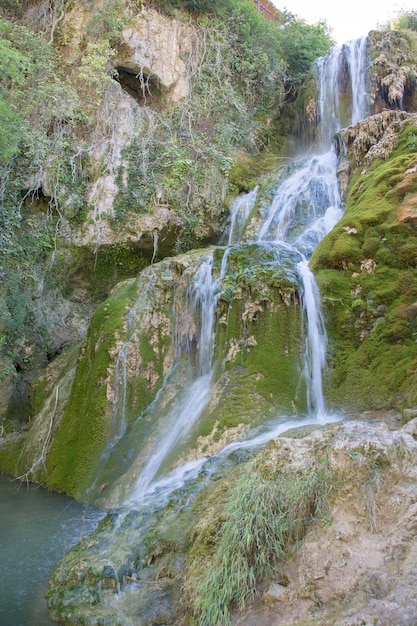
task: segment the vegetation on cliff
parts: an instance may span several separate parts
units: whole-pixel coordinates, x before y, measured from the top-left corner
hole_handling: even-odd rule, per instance
[[[155,198],[177,214],[181,227],[164,236],[170,247],[161,245],[160,254],[187,249],[196,242],[218,237],[226,193],[247,187],[254,170],[253,158],[263,152],[281,150],[291,126],[285,91],[298,85],[314,57],[326,52],[332,42],[324,25],[310,26],[286,13],[281,24],[265,21],[251,1],[221,0],[215,3],[165,1],[146,3],[132,0],[68,1],[64,0],[8,1],[2,3],[0,27],[1,84],[0,99],[1,266],[0,321],[3,334],[0,373],[6,397],[14,393],[20,403],[33,376],[50,358],[83,335],[75,326],[64,342],[60,342],[64,320],[50,320],[51,294],[77,309],[81,318],[90,316],[89,304],[105,298],[115,281],[134,275],[148,262],[152,252],[152,240],[146,249],[125,242],[132,217],[155,213]],[[184,59],[189,93],[180,103],[169,103],[153,81],[146,83],[149,99],[141,104],[129,137],[123,145],[120,166],[115,165],[111,138],[118,120],[111,118],[118,95],[114,78],[121,81],[114,60],[124,47],[121,34],[140,13],[153,7],[173,20],[188,21],[196,39]],[[97,227],[97,208],[92,207],[91,192],[102,173],[113,175],[118,192],[108,221],[115,234],[115,246],[100,250],[100,236],[87,248],[77,244],[82,232]],[[102,141],[110,142],[99,160],[95,152]],[[98,275],[103,257],[108,276]],[[28,415],[24,412],[14,417],[24,421]],[[79,31],[81,40],[72,40]],[[115,247],[122,244],[122,255]]]
[[[3,187],[3,288],[4,362],[23,370],[39,352],[46,364],[50,329],[46,323],[35,345],[32,340],[48,302],[45,294],[59,288],[62,297],[91,301],[95,308],[85,341],[58,361],[55,374],[45,373],[33,387],[34,438],[18,435],[0,453],[2,468],[83,498],[89,486],[94,497],[134,464],[132,474],[120,478],[129,488],[149,450],[134,458],[138,440],[145,449],[162,435],[151,407],[174,360],[173,338],[178,334],[193,361],[198,347],[197,318],[181,316],[181,303],[191,298],[190,277],[205,252],[200,250],[151,265],[158,256],[158,228],[148,249],[122,240],[134,217],[155,214],[155,200],[179,217],[166,250],[179,251],[218,238],[225,193],[245,189],[250,175],[261,170],[259,154],[279,152],[291,118],[283,89],[293,97],[313,57],[330,43],[324,26],[310,27],[286,14],[280,26],[264,22],[251,3],[220,0],[210,6],[197,0],[153,2],[152,6],[171,18],[190,22],[194,38],[185,63],[189,90],[176,102],[151,73],[142,76],[144,91],[138,95],[128,141],[121,147],[117,166],[115,152],[92,156],[102,113],[114,111],[123,88],[133,84],[115,60],[123,51],[122,33],[142,6],[138,1],[6,2],[1,24],[4,71],[0,102]],[[407,465],[415,449],[415,425],[395,435],[357,423],[315,432],[306,443],[274,442],[243,467],[247,452],[216,459],[218,439],[236,436],[274,411],[305,410],[299,401],[301,312],[294,279],[270,252],[253,244],[240,244],[228,250],[229,273],[223,281],[217,316],[213,396],[198,427],[188,433],[188,454],[209,452],[206,466],[183,490],[172,492],[167,506],[110,513],[93,538],[77,546],[56,569],[48,595],[53,617],[67,623],[123,623],[134,618],[144,623],[173,623],[181,613],[202,625],[229,623],[231,611],[243,608],[273,575],[281,584],[280,593],[298,602],[302,592],[294,590],[304,568],[310,577],[300,614],[316,615],[323,601],[316,591],[332,567],[340,569],[355,560],[347,549],[333,564],[329,558],[318,575],[307,557],[295,574],[284,560],[318,518],[322,527],[333,523],[321,514],[333,484],[337,483],[338,504],[331,512],[336,516],[353,491],[365,491],[353,513],[367,520],[375,532],[381,479],[402,477],[409,487],[415,468]],[[409,407],[417,404],[417,247],[415,241],[417,178],[417,137],[415,117],[404,115],[399,136],[381,157],[376,148],[368,158],[351,159],[346,214],[315,252],[311,264],[318,276],[331,340],[331,371],[325,394],[334,407],[352,410]],[[102,254],[102,241],[65,244],[64,238],[85,232],[101,218],[88,193],[104,172],[118,187],[107,220],[119,239]],[[63,20],[79,6],[89,20],[81,26],[83,43],[64,66],[69,36]],[[134,357],[116,372],[126,338]],[[114,282],[152,262],[139,276],[111,290]],[[350,541],[357,530],[352,531],[334,530],[339,544]],[[218,276],[224,250],[214,251],[214,271]],[[216,484],[193,502],[196,492],[206,487],[212,476]],[[31,100],[38,72],[45,84]],[[41,38],[24,25],[33,17]],[[364,579],[352,573],[352,590]],[[416,502],[412,490],[401,504]],[[337,599],[349,597],[345,589],[334,594]],[[115,130],[111,114],[105,132]],[[399,99],[380,100],[397,107]],[[399,508],[397,522],[407,524]],[[171,387],[165,405],[174,401]],[[47,93],[48,106],[38,111]],[[390,501],[399,507],[397,493]]]

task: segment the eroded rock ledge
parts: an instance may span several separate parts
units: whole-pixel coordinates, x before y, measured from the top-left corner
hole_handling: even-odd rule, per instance
[[[412,120],[417,126],[417,114],[409,113],[402,111],[387,110],[368,117],[354,125],[344,129],[336,135],[336,149],[339,160],[339,176],[342,192],[346,192],[349,176],[360,166],[366,170],[374,160],[379,158],[385,160],[389,157],[395,147],[402,129],[404,120]]]
[[[162,515],[152,528],[144,529],[144,517],[132,512],[119,523],[114,515],[86,541],[69,553],[54,574],[48,593],[48,600],[54,619],[96,624],[97,615],[118,624],[126,624],[135,619],[140,623],[181,624],[192,609],[196,580],[216,562],[215,551],[229,518],[231,500],[236,500],[244,481],[263,484],[262,490],[251,494],[251,500],[275,489],[277,481],[303,485],[313,474],[325,473],[328,486],[327,495],[320,509],[309,513],[316,518],[310,521],[303,539],[286,545],[286,555],[267,580],[256,580],[256,600],[243,611],[232,614],[232,624],[248,626],[357,626],[361,624],[413,625],[417,614],[416,567],[417,548],[414,540],[417,524],[417,418],[405,425],[355,420],[336,423],[309,433],[297,428],[272,441],[241,471],[222,479],[218,476],[209,496],[192,501],[189,491],[178,492],[172,502],[173,509]],[[102,560],[100,546],[106,546],[112,572]],[[259,501],[262,521],[269,503]],[[229,586],[237,584],[232,575]]]
[[[331,494],[331,505],[319,523],[311,527],[298,551],[285,565],[277,578],[264,593],[260,601],[234,619],[233,624],[265,626],[327,626],[332,623],[341,626],[357,626],[361,624],[414,625],[417,613],[416,570],[417,547],[414,540],[417,524],[417,461],[417,419],[392,432],[385,424],[374,425],[361,422],[346,422],[326,432],[317,431],[303,440],[295,441],[283,437],[270,446],[271,463],[278,463],[285,458],[287,463],[306,465],[311,455],[326,454],[335,480]]]

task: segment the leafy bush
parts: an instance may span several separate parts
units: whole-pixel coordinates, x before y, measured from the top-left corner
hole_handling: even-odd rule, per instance
[[[413,9],[413,10],[400,11],[391,23],[391,30],[403,30],[407,29],[410,30],[417,31],[417,10]]]
[[[44,281],[56,237],[55,226],[59,219],[57,199],[59,186],[63,184],[63,174],[70,165],[64,155],[68,147],[68,137],[71,127],[77,123],[79,117],[78,100],[74,90],[64,82],[59,70],[60,66],[55,52],[44,39],[21,24],[0,18],[0,248],[1,297],[2,303],[1,321],[5,332],[1,353],[8,359],[16,359],[18,350],[25,340],[43,342],[45,338],[42,317],[33,296],[36,286]],[[49,204],[40,191],[43,176],[47,179],[52,195]],[[45,174],[45,164],[48,160],[49,170]]]

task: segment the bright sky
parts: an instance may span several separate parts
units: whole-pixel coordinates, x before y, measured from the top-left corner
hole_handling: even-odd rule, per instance
[[[351,39],[355,39],[367,34],[371,29],[376,29],[378,24],[383,24],[397,14],[399,10],[417,10],[417,0],[345,0],[341,2],[336,0],[272,0],[273,4],[280,9],[286,8],[289,12],[303,18],[309,23],[314,23],[324,18],[332,29],[332,36],[339,45]]]

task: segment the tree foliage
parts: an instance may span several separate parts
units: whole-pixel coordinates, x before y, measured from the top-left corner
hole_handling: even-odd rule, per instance
[[[403,10],[399,11],[396,17],[391,21],[390,26],[391,30],[408,30],[417,31],[417,9],[412,10]]]
[[[225,23],[234,37],[234,49],[239,57],[251,58],[254,65],[259,62],[259,75],[271,68],[285,64],[287,71],[287,80],[292,84],[299,84],[305,77],[312,63],[316,58],[325,54],[334,43],[328,25],[323,21],[313,25],[308,25],[304,20],[285,10],[280,13],[281,17],[277,22],[265,19],[251,0],[216,0],[212,1],[204,0],[163,0],[162,6],[160,1],[156,0],[158,6],[164,9],[182,7],[191,12],[200,15],[209,14],[217,16]],[[268,60],[265,68],[264,60]]]

